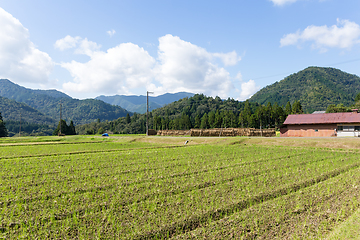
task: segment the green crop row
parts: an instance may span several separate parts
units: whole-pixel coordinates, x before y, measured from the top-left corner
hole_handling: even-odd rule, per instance
[[[173,237],[173,239],[228,239],[232,238],[243,239],[263,238],[268,239],[323,239],[338,223],[343,221],[360,207],[360,169],[356,168],[317,184],[283,196],[255,205],[226,217],[215,221],[210,219],[197,229]]]
[[[109,185],[116,177],[117,183],[121,184],[121,180],[126,181],[126,185],[133,181],[139,182],[146,181],[152,181],[156,178],[172,178],[195,174],[215,170],[224,170],[229,169],[234,171],[234,168],[244,166],[242,169],[250,167],[254,168],[256,172],[261,171],[257,165],[265,166],[262,161],[253,161],[250,155],[250,163],[249,158],[240,160],[236,158],[226,159],[211,158],[212,156],[202,155],[206,158],[205,165],[197,164],[200,169],[192,166],[191,162],[186,161],[188,155],[182,155],[176,159],[170,160],[166,154],[162,154],[163,158],[147,159],[143,164],[141,161],[141,153],[136,153],[137,163],[124,160],[129,154],[121,154],[117,155],[112,153],[110,154],[90,154],[79,156],[70,160],[67,158],[59,157],[57,162],[52,161],[52,166],[45,165],[47,161],[43,159],[36,159],[28,164],[23,161],[17,166],[11,165],[12,169],[16,169],[16,175],[11,174],[9,170],[6,176],[2,176],[3,193],[8,192],[6,186],[11,189],[12,193],[18,197],[22,194],[31,196],[37,192],[41,195],[45,193],[50,193],[46,186],[49,185],[53,189],[55,185],[56,192],[72,191],[74,189],[83,188],[86,183],[91,183],[91,187],[97,186],[102,184]],[[25,167],[35,163],[39,163],[39,169]],[[175,150],[171,149],[163,152],[174,152]],[[21,175],[21,170],[25,171],[26,175]],[[24,168],[18,168],[21,164]],[[146,168],[141,169],[140,165]],[[149,163],[153,167],[148,167]],[[273,161],[272,168],[275,166]],[[246,166],[247,163],[253,164]],[[6,163],[4,168],[7,169]],[[105,161],[102,159],[110,159]],[[245,170],[251,172],[253,170]],[[1,201],[9,201],[4,199]],[[83,168],[83,163],[86,168]],[[95,158],[96,160],[91,162]]]
[[[299,148],[292,149],[284,147],[246,145],[220,146],[215,145],[205,146],[200,145],[180,148],[132,149],[113,152],[84,153],[71,155],[65,154],[50,156],[37,156],[26,158],[2,159],[4,166],[0,176],[0,230],[5,236],[18,237],[22,235],[32,238],[59,238],[74,237],[93,238],[99,236],[116,236],[120,238],[162,238],[179,234],[196,229],[211,221],[218,221],[231,215],[235,215],[264,201],[272,201],[290,195],[295,191],[329,180],[342,173],[345,173],[359,166],[357,154],[349,152]]]
[[[45,156],[51,156],[55,155],[64,154],[100,152],[104,152],[128,149],[134,148],[138,148],[153,147],[153,144],[144,143],[138,142],[108,142],[103,142],[79,143],[72,144],[68,143],[59,143],[28,145],[20,145],[4,146],[0,146],[0,160],[10,158],[26,157]]]

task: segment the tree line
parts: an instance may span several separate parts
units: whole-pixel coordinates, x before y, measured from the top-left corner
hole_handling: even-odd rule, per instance
[[[8,132],[2,117],[1,112],[0,113],[0,137],[6,137],[8,136]]]
[[[289,114],[299,114],[303,113],[302,107],[299,101],[289,102],[284,106],[280,106],[276,103],[272,104],[269,101],[265,106],[260,104],[248,101],[242,102],[232,99],[223,100],[218,97],[208,97],[202,94],[197,94],[192,97],[185,98],[149,112],[149,128],[159,130],[185,130],[193,128],[205,129],[218,128],[279,128]],[[60,120],[57,126],[53,131],[46,129],[46,125],[36,131],[43,133],[46,131],[46,135],[58,135],[61,127],[61,133],[66,135],[81,134],[101,134],[105,132],[109,132],[123,134],[142,134],[146,133],[146,114],[139,114],[135,113],[131,115],[127,113],[126,117],[122,117],[112,121],[102,121],[99,119],[89,124],[79,125],[75,127],[72,120],[68,126],[65,120]],[[19,129],[19,125],[14,122],[9,121],[12,131]],[[5,130],[5,123],[2,122]],[[23,128],[26,129],[25,123]]]
[[[330,113],[345,112],[351,112],[353,108],[354,109],[360,109],[360,94],[359,92],[356,96],[352,105],[346,106],[342,103],[338,104],[337,105],[333,104],[328,105],[327,110],[326,108],[326,113]]]
[[[149,113],[149,129],[162,130],[185,130],[193,128],[207,129],[214,128],[279,128],[289,114],[299,114],[303,113],[302,106],[298,100],[292,103],[288,102],[285,106],[279,106],[278,103],[262,105],[248,101],[242,102],[232,99],[223,100],[218,97],[212,98],[201,94],[197,94],[192,97],[179,100],[161,108],[156,109]],[[120,118],[116,120],[102,122],[98,121],[88,124],[77,126],[77,132],[80,134],[100,134],[106,131],[114,133],[131,134],[144,134],[146,131],[146,114],[138,114],[134,113],[131,117],[128,113],[126,117]]]
[[[60,125],[61,127],[61,133],[65,135],[76,135],[76,129],[72,120],[68,126],[65,120],[61,120],[55,130],[53,125],[40,124],[24,122],[9,120],[5,121],[4,122],[0,111],[0,137],[24,136],[42,136],[57,135],[60,131]]]

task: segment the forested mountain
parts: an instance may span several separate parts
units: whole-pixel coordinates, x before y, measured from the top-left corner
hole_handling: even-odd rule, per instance
[[[32,99],[36,98],[40,95],[44,95],[55,98],[71,98],[70,96],[66,95],[66,94],[56,90],[35,90],[26,88],[18,85],[14,83],[7,79],[0,79],[0,96],[6,97],[7,98],[12,99],[18,102],[24,102],[28,100],[28,99]]]
[[[33,108],[23,103],[20,103],[10,99],[2,97],[0,97],[0,112],[2,115],[7,129],[10,137],[16,134],[21,130],[21,135],[51,135],[55,127],[56,121]]]
[[[118,106],[113,106],[100,100],[90,99],[82,100],[74,99],[65,94],[55,90],[36,90],[28,89],[13,83],[11,81],[4,79],[0,79],[0,96],[24,103],[53,119],[59,119],[60,111],[60,102],[62,105],[62,118],[67,121],[73,120],[75,124],[81,124],[88,123],[98,120],[96,119],[105,120],[113,120],[125,116],[128,112],[124,109]],[[20,116],[15,114],[15,111],[10,119],[19,119]]]
[[[241,102],[231,99],[223,100],[218,97],[214,98],[205,96],[202,94],[197,94],[192,97],[179,100],[169,104],[161,108],[156,109],[149,113],[149,128],[158,130],[173,129],[183,130],[193,128],[200,128],[202,129],[215,128],[246,127],[261,128],[270,128],[279,127],[283,122],[288,114],[293,113],[302,113],[301,104],[296,101],[292,106],[288,102],[285,108],[275,104],[273,105],[269,103],[265,106],[247,101]],[[83,134],[103,133],[105,131],[110,131],[116,133],[146,133],[146,114],[136,114],[107,122],[96,122],[79,126],[76,129],[78,133]]]
[[[360,91],[360,78],[355,75],[349,74],[338,69],[332,68],[309,67],[299,72],[291,75],[278,82],[277,82],[262,89],[253,95],[250,99],[251,102],[256,102],[260,104],[265,104],[269,102],[273,104],[276,102],[280,105],[284,106],[289,100],[292,104],[296,100],[300,101],[304,111],[310,113],[316,110],[326,110],[327,106],[331,104],[340,104],[349,105],[353,104],[355,97]]]
[[[26,122],[28,122],[38,124],[55,124],[56,120],[47,116],[35,109],[23,103],[17,102],[13,100],[3,97],[0,96],[0,111],[2,114],[4,121],[12,120],[16,121],[20,121],[20,115],[21,117],[21,121]]]
[[[141,113],[146,113],[146,96],[141,95],[139,96],[129,96],[121,95],[109,96],[105,96],[101,95],[96,98],[110,104],[120,106],[128,111],[132,112]],[[194,93],[180,92],[178,93],[168,93],[158,96],[154,97],[149,95],[149,111],[159,108],[165,105],[181,99],[186,97],[190,97],[194,96]]]

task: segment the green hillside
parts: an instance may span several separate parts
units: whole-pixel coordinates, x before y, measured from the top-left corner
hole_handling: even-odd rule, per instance
[[[55,124],[56,122],[55,120],[47,116],[35,109],[23,103],[20,103],[10,99],[2,97],[0,97],[0,111],[3,117],[4,121],[12,120],[16,121],[20,121],[20,114],[21,116],[21,121],[24,122],[29,122],[39,124]]]
[[[0,96],[24,103],[44,114],[48,117],[54,119],[59,119],[60,111],[60,102],[62,106],[63,119],[67,121],[73,120],[75,124],[81,124],[93,122],[99,119],[102,121],[107,120],[111,120],[126,116],[128,111],[118,106],[113,106],[100,100],[90,99],[82,100],[74,99],[65,94],[55,90],[33,90],[17,85],[6,79],[0,79]],[[12,120],[19,119],[19,116],[14,113],[10,119]]]
[[[281,107],[275,104],[274,105],[268,104],[264,106],[254,103],[248,101],[242,102],[232,99],[223,100],[218,97],[208,97],[201,94],[197,94],[192,97],[180,99],[161,108],[156,109],[149,113],[149,129],[163,130],[167,129],[180,130],[184,130],[192,128],[199,128],[203,129],[216,128],[253,127],[254,128],[270,128],[279,127],[285,119],[288,113]],[[78,125],[76,129],[79,134],[88,134],[101,133],[104,131],[109,131],[115,133],[146,133],[146,114],[135,114],[132,116],[124,117],[116,120],[105,122],[95,122],[83,125]]]
[[[276,102],[284,107],[289,100],[292,104],[295,100],[300,100],[304,111],[310,113],[317,110],[326,110],[327,106],[331,104],[340,104],[349,105],[353,104],[356,94],[360,92],[360,79],[358,76],[350,74],[334,68],[309,67],[299,72],[291,75],[278,82],[277,82],[262,89],[253,95],[250,99],[251,102],[256,102],[260,104],[265,104],[269,102],[273,104]]]
[[[0,96],[6,97],[7,98],[12,99],[18,102],[24,102],[28,100],[28,99],[32,99],[38,97],[39,95],[44,97],[46,100],[45,96],[51,97],[54,98],[67,98],[71,99],[71,97],[67,95],[66,94],[56,90],[35,90],[26,88],[18,85],[14,83],[7,79],[0,79]]]

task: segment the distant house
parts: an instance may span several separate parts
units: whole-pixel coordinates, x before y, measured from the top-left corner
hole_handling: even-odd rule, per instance
[[[360,114],[355,109],[353,112],[335,113],[325,113],[309,114],[289,115],[282,126],[280,130],[280,137],[332,137],[336,136],[341,137],[360,137]]]

